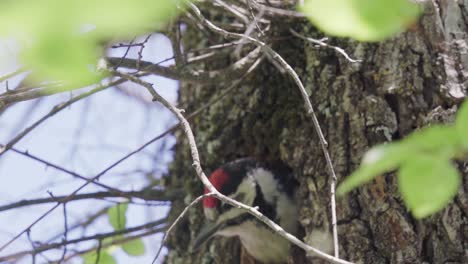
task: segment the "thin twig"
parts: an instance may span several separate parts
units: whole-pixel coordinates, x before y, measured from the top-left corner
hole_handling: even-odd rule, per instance
[[[171,79],[184,81],[204,83],[211,83],[216,84],[220,82],[224,82],[240,78],[245,72],[256,60],[259,57],[260,51],[259,49],[254,49],[245,56],[226,68],[225,69],[209,71],[185,71],[175,67],[165,67],[146,61],[140,61],[139,64],[141,72],[154,74]],[[120,67],[123,67],[131,69],[137,69],[138,64],[138,60],[125,58],[125,59],[114,57],[105,58],[110,66],[120,63]]]
[[[344,50],[344,49],[326,43],[322,40],[319,40],[308,37],[306,37],[300,34],[294,30],[290,28],[290,32],[295,36],[305,40],[323,47],[329,48],[333,49],[344,56],[347,60],[353,63],[357,63],[362,62],[362,60],[354,59],[351,58]]]
[[[281,16],[297,18],[306,18],[306,15],[302,13],[296,11],[283,9],[279,8],[273,7],[268,6],[257,3],[257,1],[252,1],[253,4],[255,8],[260,9],[260,8],[265,9],[266,13],[272,16],[276,17]]]
[[[48,166],[72,176],[88,182],[90,179],[72,171],[50,162],[43,159],[37,156],[33,155],[26,151],[21,151],[14,148],[10,148],[11,150],[12,151],[23,156],[24,156]],[[92,180],[91,182],[94,184],[109,190],[117,194],[124,196],[124,193],[118,189],[112,187],[102,183]],[[2,147],[1,143],[0,147]],[[56,202],[60,202],[60,199],[59,201]],[[131,197],[126,197],[129,198]]]
[[[91,224],[97,219],[101,216],[105,215],[110,207],[105,207],[98,210],[98,211],[86,216],[85,220],[74,224],[68,228],[70,233],[78,228],[82,228],[84,229]],[[64,234],[60,233],[55,235],[54,235],[45,241],[47,244],[52,242],[59,238]]]
[[[67,101],[68,102],[61,103],[55,106],[45,115],[37,121],[25,129],[15,137],[8,142],[5,146],[0,146],[0,156],[7,151],[13,146],[20,140],[29,133],[46,120],[62,110],[65,109],[74,103],[89,96],[101,91],[105,89],[119,84],[125,81],[121,79],[116,81],[111,82],[105,85],[101,85],[87,92],[81,94]],[[0,102],[2,99],[0,97]]]
[[[51,83],[49,84],[43,84],[38,87],[31,89],[26,90],[17,88],[17,89],[13,91],[9,90],[5,93],[0,94],[0,111],[5,109],[13,103],[34,99],[41,97],[49,96],[55,94],[63,92],[63,85],[55,83]],[[75,88],[78,89],[80,88]]]
[[[247,0],[246,2],[247,4],[251,15],[254,23],[255,23],[256,26],[261,35],[264,35],[264,33],[257,22],[257,20],[256,16],[253,11],[253,9],[251,3],[252,0]],[[264,11],[264,7],[260,8],[260,12],[263,16]]]
[[[114,68],[115,70],[119,68],[122,62],[122,60],[126,58],[130,50],[134,45],[135,47],[135,45],[134,42],[136,37],[133,37],[133,38],[127,46],[126,44],[126,49],[123,56],[121,56],[121,60],[118,64],[114,65]],[[139,46],[138,43],[136,46]]]
[[[249,24],[248,25],[243,35],[246,36],[248,36],[252,34],[256,26],[258,28],[260,33],[262,33],[262,31],[259,27],[257,23],[257,20],[261,19],[264,13],[264,9],[260,9],[259,13],[255,16],[253,18],[252,22]],[[234,53],[236,57],[239,57],[242,49],[245,43],[249,41],[244,40],[246,39],[245,38],[241,38],[243,39],[240,39],[240,43],[235,49],[233,53]]]
[[[96,255],[97,255],[95,260],[95,264],[99,264],[100,257],[101,253],[102,245],[102,239],[99,239],[98,242],[97,250],[96,251]]]
[[[0,82],[2,82],[11,78],[26,71],[26,69],[25,68],[22,68],[18,69],[10,73],[6,74],[2,76],[0,76]]]
[[[90,236],[82,237],[75,239],[70,240],[66,240],[56,243],[47,244],[38,246],[32,250],[23,251],[12,254],[6,256],[0,257],[0,261],[6,261],[16,259],[21,257],[25,255],[33,254],[33,255],[53,249],[59,248],[66,245],[75,244],[87,241],[94,240],[100,240],[105,238],[112,237],[124,234],[132,233],[138,231],[148,229],[159,226],[165,223],[168,219],[164,218],[158,220],[141,225],[133,227],[120,230],[112,231],[114,232],[101,233]]]
[[[87,199],[96,199],[111,198],[126,197],[124,198],[133,197],[138,198],[147,201],[173,201],[182,197],[183,191],[181,190],[170,191],[166,190],[157,190],[153,189],[147,190],[146,189],[139,191],[130,191],[126,192],[122,191],[117,192],[113,191],[101,192],[97,192],[81,194],[76,195],[71,199],[67,202],[77,201]],[[55,196],[53,197],[43,198],[27,200],[23,200],[6,205],[0,206],[0,212],[13,209],[18,209],[25,206],[38,205],[48,203],[55,203],[65,199],[68,196]]]
[[[171,232],[172,230],[185,215],[191,207],[192,207],[202,200],[203,198],[216,195],[213,193],[206,193],[208,194],[201,195],[199,196],[195,199],[187,206],[184,209],[178,216],[176,219],[170,226],[165,233],[162,241],[154,258],[153,259],[152,264],[154,264],[157,259],[159,256],[164,245],[167,241],[168,236]]]
[[[149,230],[150,231],[140,233],[136,235],[126,235],[126,236],[119,239],[113,239],[110,241],[103,241],[106,243],[102,243],[100,248],[103,249],[109,247],[113,245],[120,245],[127,242],[145,237],[151,235],[162,232],[167,227],[163,227]],[[98,249],[99,245],[85,250],[81,250],[79,251],[75,250],[74,253],[66,257],[65,260],[66,261],[74,257],[78,256],[82,256],[82,255],[90,252],[95,251]],[[54,262],[49,262],[52,263],[56,263]],[[102,238],[101,240],[98,241],[102,241]]]
[[[64,235],[63,240],[66,241],[68,240],[68,220],[67,211],[66,207],[67,203],[63,203],[63,208],[64,226]],[[59,261],[58,260],[58,264],[62,263],[66,255],[67,251],[67,245],[64,245],[62,255]]]
[[[215,3],[222,7],[226,10],[231,13],[238,18],[246,25],[250,24],[249,23],[249,19],[243,14],[240,11],[228,4],[223,1],[219,0],[214,0],[214,4]]]
[[[167,36],[170,40],[171,45],[174,56],[175,65],[178,67],[185,64],[185,56],[183,56],[181,48],[182,48],[180,36],[180,32],[179,21],[172,17],[169,28],[173,29],[168,32]]]
[[[137,53],[138,58],[137,61],[137,71],[139,71],[140,67],[140,61],[142,60],[143,56],[143,51],[145,47],[145,46],[148,42],[152,36],[152,34],[148,34],[143,41],[139,43],[140,48],[138,52]]]

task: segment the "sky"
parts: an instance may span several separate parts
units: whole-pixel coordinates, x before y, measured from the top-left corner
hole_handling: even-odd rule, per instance
[[[146,89],[126,83],[124,91],[114,88],[110,88],[74,104],[46,121],[20,141],[15,147],[87,177],[92,177],[111,164],[176,123],[175,118],[159,104],[151,102]],[[11,151],[0,156],[0,205],[6,204],[24,199],[39,198],[69,194],[84,182]],[[125,161],[102,177],[100,182],[126,190],[138,190],[147,183],[147,177],[140,171],[153,171],[156,178],[167,172],[167,165],[172,159],[171,149],[176,140],[171,135]],[[54,105],[66,101],[81,91],[50,96],[42,99],[17,103],[0,115],[0,143],[5,144],[18,133],[47,113]],[[5,243],[53,205],[53,204],[25,207],[0,213],[0,245]],[[167,206],[148,206],[141,200],[139,205],[130,205],[127,214],[127,227],[135,226],[164,217],[167,211]],[[32,229],[30,238],[40,241],[62,232],[64,226],[63,209],[61,206]],[[67,203],[67,209],[69,226],[84,219],[91,213],[122,199],[103,200]],[[143,52],[143,59],[156,63],[172,56],[172,50],[168,39],[161,35],[154,34],[150,39]],[[18,68],[17,54],[18,50],[13,41],[0,39],[0,77]],[[161,239],[160,235],[145,239],[146,250],[150,253],[142,257],[130,257],[116,247],[113,253],[119,263],[150,263]],[[152,82],[159,93],[171,102],[176,104],[178,83],[161,77],[149,77],[145,80]],[[22,237],[0,253],[0,257],[13,252],[31,249],[31,245],[26,236]],[[102,217],[92,228],[86,230],[85,235],[113,231],[106,217]],[[109,52],[113,57],[124,54],[125,49],[114,49]],[[90,185],[79,193],[98,191],[103,189]],[[143,104],[141,100],[127,96],[126,92],[134,94],[149,101]],[[137,58],[137,48],[130,50],[128,57]],[[80,232],[70,232],[68,239],[84,235]],[[62,251],[56,251],[45,255],[54,259]],[[15,263],[31,263],[31,258],[24,258]],[[0,84],[0,93],[5,92],[6,82]],[[39,256],[36,263],[42,263],[46,260]],[[82,263],[78,257],[69,263]],[[17,79],[9,82],[9,87],[13,87]],[[174,62],[169,61],[162,65],[168,65]]]

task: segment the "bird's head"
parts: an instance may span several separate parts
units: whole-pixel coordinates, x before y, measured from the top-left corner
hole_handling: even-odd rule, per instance
[[[226,164],[216,170],[210,175],[209,179],[212,184],[219,192],[248,206],[255,207],[267,217],[281,225],[288,231],[295,231],[297,227],[297,204],[294,197],[298,184],[292,176],[292,170],[281,162],[266,163],[250,158],[244,158]],[[256,226],[267,228],[262,224],[255,221],[253,216],[246,211],[224,203],[215,197],[212,196],[203,198],[203,208],[207,221],[195,240],[194,249],[210,238],[214,235],[219,235],[228,237],[233,236],[239,236],[244,243],[247,240],[252,240],[252,232],[247,225],[243,225],[248,222]],[[210,192],[205,187],[205,193]]]
[[[258,186],[253,173],[257,165],[255,161],[250,159],[246,160],[244,159],[236,162],[229,163],[224,166],[217,169],[210,175],[209,179],[213,186],[221,193],[249,206],[253,206],[257,196]],[[253,217],[243,210],[224,203],[215,197],[212,196],[203,198],[203,209],[207,221],[195,241],[194,245],[194,249],[206,241],[214,235],[219,234],[223,235],[223,232],[230,227],[239,225],[242,222]],[[210,192],[205,187],[205,194]]]

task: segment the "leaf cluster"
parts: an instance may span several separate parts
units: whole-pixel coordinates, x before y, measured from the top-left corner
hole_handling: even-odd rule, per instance
[[[463,156],[468,150],[468,102],[465,102],[458,111],[455,125],[438,125],[427,127],[413,133],[402,141],[376,146],[369,150],[364,156],[360,167],[341,183],[337,191],[338,195],[342,195],[384,173],[398,170],[398,186],[406,205],[417,219],[431,215],[446,206],[456,194],[461,180],[457,169],[451,159]]]

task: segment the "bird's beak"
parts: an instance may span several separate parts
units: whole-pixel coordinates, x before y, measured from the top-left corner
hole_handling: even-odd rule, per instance
[[[217,231],[221,229],[222,224],[217,223],[215,222],[209,221],[203,226],[197,237],[196,237],[191,249],[192,252],[197,251],[200,246],[211,238]]]

